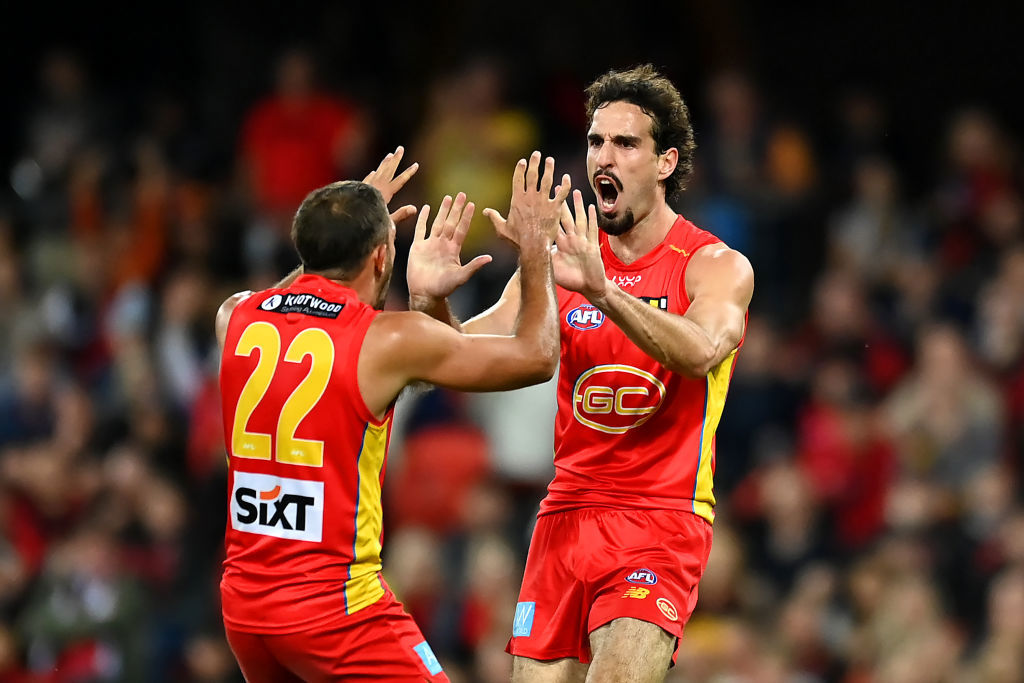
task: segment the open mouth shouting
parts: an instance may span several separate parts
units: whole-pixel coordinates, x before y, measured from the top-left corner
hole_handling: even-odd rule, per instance
[[[621,184],[617,178],[610,174],[599,174],[594,177],[594,185],[598,200],[598,206],[602,213],[610,215],[615,213],[621,189]]]

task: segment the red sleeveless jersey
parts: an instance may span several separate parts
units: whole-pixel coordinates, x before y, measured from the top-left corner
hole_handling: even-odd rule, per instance
[[[712,487],[714,464],[714,436],[722,411],[736,353],[735,349],[704,378],[692,379],[670,372],[639,348],[609,319],[580,294],[558,288],[561,323],[561,355],[555,435],[555,475],[540,509],[541,514],[583,507],[667,509],[688,510],[712,522],[715,502]],[[679,216],[663,242],[655,249],[631,264],[623,264],[612,252],[606,235],[601,232],[601,249],[607,276],[623,290],[662,310],[682,316],[689,306],[684,273],[693,254],[702,247],[721,240]]]
[[[357,362],[366,331],[378,312],[358,299],[355,292],[319,276],[302,275],[288,288],[255,292],[236,307],[230,319],[221,362],[220,378],[226,446],[229,457],[229,516],[221,591],[225,624],[237,631],[283,633],[309,629],[370,605],[385,593],[381,578],[381,494],[392,413],[380,420],[375,419],[361,397],[357,382]]]

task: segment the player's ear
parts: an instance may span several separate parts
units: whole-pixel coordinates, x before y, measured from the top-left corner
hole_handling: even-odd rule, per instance
[[[658,181],[667,179],[675,170],[678,163],[679,155],[677,148],[672,147],[658,155]]]
[[[371,259],[373,263],[375,275],[380,276],[384,274],[388,269],[389,255],[387,244],[379,244],[371,253]]]

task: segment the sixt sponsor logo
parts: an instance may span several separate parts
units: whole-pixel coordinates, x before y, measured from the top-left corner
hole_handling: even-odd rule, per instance
[[[344,304],[325,300],[312,294],[305,293],[301,294],[273,294],[260,304],[260,308],[265,311],[284,314],[297,313],[323,318],[329,318],[336,319],[344,307]]]
[[[595,430],[610,434],[621,434],[641,425],[652,417],[665,399],[666,387],[655,375],[628,365],[610,364],[596,366],[582,373],[576,381],[573,391],[573,413],[577,421]]]
[[[231,522],[234,529],[242,531],[281,538],[318,542],[322,541],[324,482],[291,479],[267,475],[236,471],[231,499]]]
[[[605,315],[599,310],[591,304],[584,304],[571,310],[566,316],[566,322],[572,327],[579,330],[586,330],[595,329],[601,326],[605,319]]]
[[[655,585],[658,581],[656,574],[650,570],[645,568],[641,568],[632,572],[626,577],[626,581],[634,584]]]

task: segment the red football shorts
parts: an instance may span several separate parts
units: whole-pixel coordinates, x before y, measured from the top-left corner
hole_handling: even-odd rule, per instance
[[[532,539],[513,626],[513,636],[505,650],[511,654],[543,661],[571,657],[588,664],[592,657],[588,634],[617,618],[628,617],[656,624],[679,639],[696,603],[698,583],[707,563],[712,541],[712,527],[705,519],[688,512],[665,510],[619,510],[593,508],[539,515]]]
[[[271,635],[246,633],[227,628],[226,633],[228,642],[248,683],[276,683],[344,681],[361,681],[448,682],[447,677],[411,616],[406,613],[391,591],[387,590],[384,596],[375,603],[341,619],[330,627],[296,633]]]

